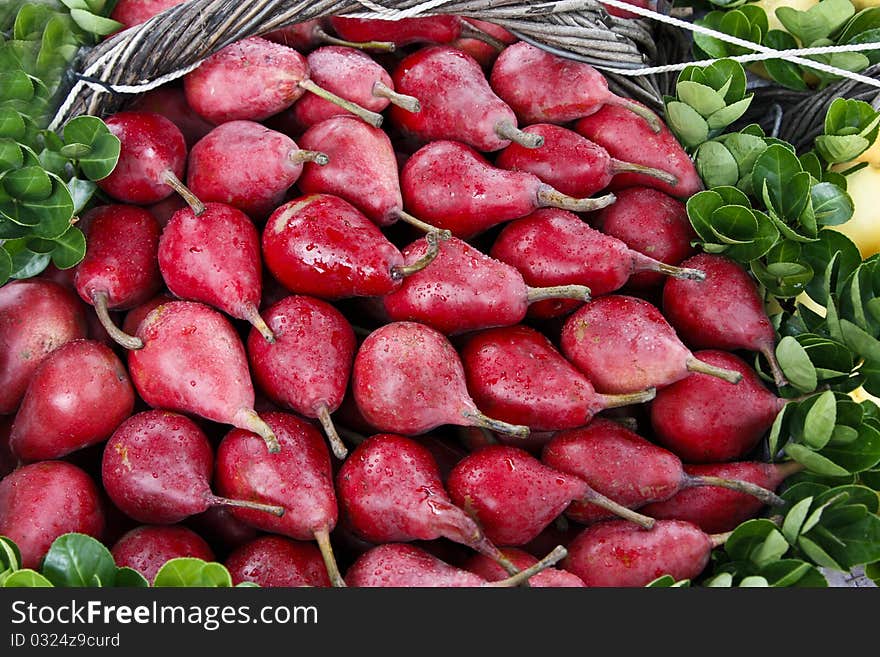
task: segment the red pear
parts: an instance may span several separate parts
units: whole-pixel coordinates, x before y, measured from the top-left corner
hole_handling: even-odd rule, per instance
[[[282,507],[286,512],[280,517],[244,508],[231,508],[233,515],[256,528],[302,541],[316,540],[321,551],[329,577],[334,586],[345,586],[338,571],[328,536],[336,525],[338,512],[329,452],[319,431],[309,423],[290,414],[266,413],[265,418],[277,437],[282,450],[277,454],[268,454],[259,436],[247,431],[235,429],[225,436],[218,449],[215,470],[215,482],[218,492],[230,498],[245,499]]]
[[[183,3],[186,0],[118,0],[114,7],[110,17],[119,22],[126,28],[144,23],[156,15],[170,8]]]
[[[698,238],[690,223],[684,204],[661,191],[646,187],[632,187],[616,192],[617,201],[612,205],[602,209],[592,218],[593,225],[606,234],[621,240],[631,249],[668,265],[676,266],[697,251],[690,243]],[[666,279],[662,273],[646,271],[633,274],[626,283],[630,288],[643,289],[659,287]]]
[[[187,528],[179,525],[169,526],[139,526],[128,532],[117,541],[110,550],[118,567],[129,567],[139,572],[151,583],[163,565],[171,559],[186,557],[197,558],[209,562],[214,561],[214,554],[211,548],[198,534]]]
[[[314,19],[285,26],[267,33],[262,36],[267,39],[290,47],[301,52],[308,52],[321,45],[328,44],[366,50],[384,52],[393,52],[396,48],[395,43],[374,41],[354,42],[345,40],[328,33],[325,28],[330,24],[329,19]]]
[[[739,373],[742,379],[736,386],[706,374],[695,372],[659,392],[651,407],[651,422],[657,441],[685,461],[691,463],[715,463],[745,458],[756,446],[787,402],[766,388],[758,375],[739,356],[718,350],[695,351],[696,357],[712,366]]]
[[[278,452],[279,446],[273,432],[253,409],[254,393],[243,344],[231,324],[220,313],[201,303],[185,301],[173,301],[154,308],[140,324],[136,336],[143,341],[144,348],[128,352],[128,365],[132,380],[144,401],[152,407],[196,415],[215,421],[254,431],[263,437],[270,452]]]
[[[592,228],[575,214],[562,210],[549,208],[540,210],[506,225],[496,239],[490,252],[493,257],[517,268],[529,285],[548,287],[570,285],[582,285],[588,287],[595,298],[622,288],[635,273],[651,271],[679,278],[701,278],[703,274],[697,269],[671,266],[630,249],[623,241]],[[578,305],[565,302],[545,302],[531,310],[535,316],[552,317],[572,311]]]
[[[335,196],[324,194],[313,194],[295,199],[278,208],[269,219],[262,236],[262,248],[266,266],[276,279],[291,292],[329,299],[338,299],[356,296],[383,296],[398,288],[405,277],[428,265],[436,253],[419,263],[405,264],[403,255],[382,233],[379,228],[347,201]]]
[[[468,394],[462,364],[455,349],[446,337],[428,326],[412,322],[396,322],[385,325],[371,333],[362,343],[355,357],[352,379],[353,396],[364,419],[381,431],[406,435],[418,435],[444,424],[463,426],[480,426],[521,438],[528,436],[528,427],[508,424],[488,417],[480,412]]]
[[[492,38],[461,17],[453,15],[435,15],[421,17],[397,19],[393,20],[352,18],[344,16],[330,16],[330,23],[337,34],[345,39],[357,42],[368,41],[392,42],[397,48],[417,44],[448,44],[462,36],[478,37],[486,39]]]
[[[328,437],[335,456],[341,460],[347,455],[347,449],[338,436],[330,416],[340,406],[348,385],[356,346],[356,339],[352,327],[340,312],[324,301],[304,296],[288,296],[265,310],[266,321],[275,338],[274,344],[267,342],[256,330],[252,330],[247,341],[247,349],[254,380],[259,388],[275,403],[307,417],[319,419]]]
[[[86,534],[101,540],[104,529],[104,514],[98,490],[90,477],[80,468],[64,461],[46,461],[22,466],[0,481],[0,534],[13,540],[21,552],[21,567],[36,569],[54,540],[65,533],[74,532]]]
[[[284,509],[218,497],[211,490],[210,483],[213,467],[213,451],[207,437],[195,423],[185,416],[164,411],[147,411],[130,417],[117,428],[105,446],[102,462],[102,480],[105,490],[115,505],[127,515],[138,522],[150,524],[172,524],[204,511],[213,506],[241,506],[280,515]]]
[[[453,140],[466,144],[482,152],[498,151],[515,141],[531,148],[539,147],[543,142],[540,136],[523,133],[517,126],[517,119],[512,109],[493,92],[478,62],[461,50],[447,46],[434,46],[420,49],[399,62],[393,74],[394,87],[398,92],[419,98],[422,110],[415,114],[392,105],[389,116],[392,122],[404,132],[422,141]]]
[[[168,294],[163,292],[150,299],[126,313],[122,328],[124,333],[134,336],[141,322],[153,309],[165,303],[176,299]]]
[[[490,77],[491,88],[513,109],[520,120],[528,124],[543,122],[561,124],[591,115],[606,106],[615,106],[631,114],[655,132],[659,132],[662,122],[653,112],[635,102],[612,93],[604,76],[590,64],[559,56],[525,42],[519,42],[505,48],[494,64]]]
[[[698,371],[736,383],[743,377],[740,372],[727,370],[701,361],[683,345],[671,327],[656,307],[644,300],[622,295],[607,295],[585,304],[566,320],[560,337],[563,354],[588,377],[598,391],[605,393],[627,393],[654,387],[659,389],[684,378],[692,371]]]
[[[615,197],[609,194],[598,198],[573,198],[559,192],[532,174],[522,171],[509,171],[493,166],[481,155],[465,144],[449,141],[434,141],[423,147],[410,157],[400,174],[405,205],[411,212],[438,227],[448,229],[457,237],[469,239],[498,224],[525,216],[542,207],[554,207],[580,212],[597,210],[614,202]]]
[[[382,298],[386,315],[390,321],[418,321],[448,335],[497,326],[507,326],[516,324],[525,319],[529,304],[548,299],[574,299],[580,301],[590,300],[590,289],[580,285],[567,285],[548,287],[531,287],[527,285],[519,271],[512,266],[484,254],[460,239],[452,238],[444,242],[431,266],[405,278],[398,289]],[[431,244],[423,237],[402,250],[407,262],[418,262],[429,255]]]
[[[178,211],[163,231],[159,243],[158,254],[159,266],[168,289],[179,298],[208,304],[223,311],[232,317],[248,321],[270,342],[275,338],[258,311],[262,288],[262,271],[260,255],[260,237],[255,226],[245,214],[233,207],[220,203],[209,202],[205,206],[205,211],[197,217],[189,207]]]
[[[327,154],[302,149],[288,136],[252,121],[237,120],[227,122],[213,129],[192,148],[188,160],[187,182],[191,190],[203,201],[213,201],[232,205],[251,217],[263,219],[283,202],[286,192],[301,176],[305,162],[327,163]]]
[[[705,271],[706,280],[673,282],[666,284],[663,291],[663,311],[665,316],[685,342],[693,348],[732,350],[745,349],[762,353],[770,364],[776,385],[780,387],[788,384],[775,356],[776,333],[769,319],[756,282],[740,264],[722,255],[702,253],[689,258],[684,264]]]
[[[268,535],[260,537],[239,547],[226,558],[225,565],[230,573],[234,586],[244,582],[251,582],[263,587],[330,587],[331,584],[319,550],[313,543],[296,541],[279,536]]]
[[[10,440],[11,450],[23,461],[36,461],[57,458],[107,439],[113,432],[132,412],[134,405],[134,391],[124,365],[110,348],[105,345],[91,340],[78,339],[66,343],[44,358],[31,379],[13,424]]]
[[[543,147],[536,149],[530,149],[514,143],[501,151],[495,161],[495,165],[508,170],[525,171],[533,174],[562,193],[575,197],[585,197],[606,189],[615,175],[624,172],[636,172],[657,178],[673,186],[678,180],[673,173],[613,159],[604,148],[573,131],[553,124],[540,123],[526,127],[523,132],[539,135],[544,138]]]
[[[154,217],[142,208],[126,205],[104,205],[90,210],[83,219],[88,247],[85,257],[75,268],[75,284],[80,297],[95,308],[101,324],[113,340],[127,348],[136,348],[137,344],[132,336],[122,331],[112,322],[108,310],[128,310],[145,302],[160,290],[162,281],[157,258],[160,228]]]
[[[530,578],[529,585],[536,588],[547,587],[557,588],[584,587],[585,585],[579,577],[562,569],[554,568],[548,568]],[[505,579],[509,574],[493,560],[481,554],[475,554],[466,561],[464,565],[465,569],[489,581],[497,581]],[[525,551],[515,548],[505,548],[501,551],[518,568],[523,569],[537,563],[538,559]]]
[[[534,431],[552,431],[583,426],[589,423],[595,414],[609,408],[648,401],[654,397],[654,390],[624,395],[605,395],[597,393],[588,379],[566,360],[543,334],[527,326],[513,326],[482,331],[469,337],[460,351],[470,393],[479,407],[492,416],[514,424],[527,425]]]
[[[624,508],[593,490],[584,480],[547,466],[523,450],[511,446],[493,445],[481,449],[464,458],[453,470],[448,480],[447,485],[452,501],[473,516],[483,529],[487,537],[497,545],[512,546],[524,545],[535,538],[574,501],[589,501],[611,510],[636,528],[653,526],[653,519]]]
[[[0,415],[14,413],[18,407],[33,373],[45,356],[70,340],[86,337],[87,328],[82,306],[73,292],[52,281],[39,278],[11,281],[0,287]]]
[[[134,111],[151,112],[161,114],[173,122],[184,136],[187,146],[191,147],[208,133],[214,126],[194,112],[188,104],[182,87],[167,84],[143,94],[139,96],[128,105],[129,110]]]
[[[9,442],[13,418],[12,416],[0,416],[0,480],[18,467],[18,458],[12,453]]]

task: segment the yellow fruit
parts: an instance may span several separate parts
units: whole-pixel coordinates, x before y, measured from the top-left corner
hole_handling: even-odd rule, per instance
[[[775,14],[776,9],[782,7],[789,7],[801,11],[806,11],[820,3],[819,0],[758,0],[757,2],[751,3],[764,9],[767,15],[770,31],[775,29],[787,31]],[[864,0],[862,1],[880,3],[880,0]]]
[[[869,166],[847,176],[847,190],[852,199],[855,208],[852,218],[844,224],[828,227],[843,233],[855,243],[864,259],[880,252],[880,193],[880,168]]]

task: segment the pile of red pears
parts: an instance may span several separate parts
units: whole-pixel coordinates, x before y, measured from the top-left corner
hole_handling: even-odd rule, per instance
[[[723,256],[698,252],[683,203],[702,186],[690,159],[659,117],[644,105],[613,94],[598,70],[529,45],[495,24],[447,16],[392,21],[339,18],[305,23],[227,45],[178,82],[142,95],[105,121],[122,142],[119,165],[100,185],[100,203],[78,218],[89,247],[81,264],[0,287],[0,532],[20,546],[24,567],[36,567],[57,535],[79,531],[105,541],[120,566],[134,567],[150,580],[165,561],[182,555],[223,562],[234,579],[266,586],[643,586],[661,575],[697,579],[729,531],[781,501],[774,492],[799,466],[764,462],[760,442],[785,402],[777,393],[786,382],[774,359],[775,335],[750,274]],[[134,25],[164,3],[122,0],[115,16]],[[752,368],[761,359],[774,380]]]

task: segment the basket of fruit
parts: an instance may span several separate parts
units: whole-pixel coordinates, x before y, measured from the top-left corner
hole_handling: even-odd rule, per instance
[[[18,0],[0,15],[0,496],[0,586],[606,586],[828,586],[833,574],[878,577],[880,543],[880,311],[874,191],[879,113],[868,103],[871,71],[855,74],[836,58],[816,65],[865,78],[826,82],[820,111],[790,119],[807,101],[757,83],[737,51],[712,52],[705,30],[723,44],[725,22],[666,4],[578,1],[370,2],[74,0],[39,3]],[[796,48],[872,47],[871,20],[862,16],[849,38],[828,44],[800,38]],[[761,65],[773,72],[789,42],[773,41]]]

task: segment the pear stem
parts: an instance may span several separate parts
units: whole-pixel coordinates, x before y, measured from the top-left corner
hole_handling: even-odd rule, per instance
[[[333,551],[329,536],[329,530],[325,528],[313,532],[326,567],[332,586],[337,587],[346,587],[346,583],[340,573]]]
[[[197,196],[182,183],[172,171],[166,170],[163,175],[163,182],[176,191],[184,200],[196,216],[199,216],[205,212],[205,206]]]
[[[783,480],[806,469],[806,466],[796,461],[785,461],[785,462],[774,464],[778,474],[782,477]]]
[[[599,395],[601,401],[604,409],[614,408],[636,404],[644,403],[654,399],[656,395],[656,388],[649,388],[642,391],[631,393],[607,395],[603,394]]]
[[[515,425],[489,417],[477,410],[465,411],[462,414],[466,422],[465,426],[475,426],[484,428],[513,437],[525,439],[530,435],[530,431],[529,427],[521,425]]]
[[[776,357],[774,344],[770,344],[762,345],[759,351],[763,354],[766,360],[768,361],[775,384],[779,388],[789,384],[781,368]]]
[[[645,120],[649,125],[654,133],[660,133],[662,129],[662,124],[657,115],[647,108],[629,99],[612,95],[605,103],[616,105],[625,108]]]
[[[652,258],[634,250],[630,250],[633,267],[633,272],[649,271],[658,272],[678,279],[689,280],[704,281],[706,276],[704,271],[692,268],[686,268],[674,266]]]
[[[591,487],[586,484],[587,492],[579,501],[591,503],[604,509],[624,519],[634,523],[640,526],[644,529],[651,529],[655,524],[655,519],[639,513],[620,504],[596,491]]]
[[[233,422],[234,426],[260,435],[266,443],[269,453],[277,453],[282,450],[276,436],[267,423],[252,409],[242,408],[235,415]]]
[[[212,505],[218,505],[241,508],[265,512],[280,517],[285,513],[284,507],[243,500],[237,500],[211,495],[208,499]]]
[[[504,120],[496,123],[494,129],[496,134],[503,139],[516,143],[524,148],[533,149],[543,146],[544,142],[544,137],[537,134],[525,132],[517,127],[510,120]]]
[[[461,25],[460,38],[475,39],[483,42],[491,46],[499,51],[503,51],[506,46],[504,42],[485,32],[469,22],[465,20],[461,20]]]
[[[539,287],[527,287],[527,302],[531,304],[539,301],[551,299],[573,299],[586,302],[591,300],[591,293],[590,288],[582,285],[559,285],[561,286]]]
[[[345,459],[348,454],[348,450],[339,435],[331,418],[329,409],[326,403],[321,403],[317,409],[317,416],[322,426],[330,444],[334,456],[341,461]]]
[[[242,318],[249,322],[269,343],[275,343],[276,339],[274,334],[261,316],[256,306],[252,303],[246,303]]]
[[[537,194],[537,199],[540,207],[553,207],[575,212],[589,212],[601,209],[610,205],[616,201],[616,196],[613,194],[608,194],[595,198],[585,198],[579,199],[564,194],[546,184],[542,184],[539,188]]]
[[[353,114],[375,128],[379,128],[382,124],[384,119],[382,115],[371,111],[359,105],[341,97],[317,85],[311,79],[307,78],[299,82],[300,87],[344,109]]]
[[[742,374],[738,372],[715,366],[705,362],[701,361],[695,357],[691,356],[686,361],[686,367],[688,371],[702,373],[719,378],[733,384],[738,384],[742,379]]]
[[[108,306],[108,297],[106,292],[102,291],[97,291],[92,294],[92,299],[99,321],[112,339],[125,348],[129,350],[138,350],[144,347],[143,341],[138,337],[127,334],[115,325],[109,315]]]
[[[302,164],[307,162],[311,162],[323,166],[327,165],[330,160],[327,154],[317,151],[306,150],[297,148],[289,152],[289,160],[295,164]]]
[[[437,234],[438,239],[442,241],[448,240],[452,235],[451,231],[445,229],[441,229],[434,226],[415,217],[402,209],[395,209],[394,216],[398,219],[426,233],[433,233]]]
[[[396,44],[392,42],[377,41],[357,42],[353,42],[341,39],[328,33],[320,27],[316,27],[313,31],[314,36],[321,41],[328,44],[348,47],[360,50],[367,50],[387,52],[394,52],[396,49]]]
[[[492,543],[481,533],[479,537],[473,542],[468,545],[476,551],[490,558],[500,565],[510,575],[517,575],[520,571],[500,549]]]
[[[487,586],[494,587],[512,587],[519,586],[527,582],[529,578],[548,568],[553,566],[566,557],[568,553],[565,547],[560,545],[555,548],[546,556],[531,566],[506,579],[495,582],[488,583]]]
[[[683,474],[683,483],[685,488],[700,486],[713,486],[725,488],[754,496],[756,498],[767,505],[776,506],[783,506],[786,502],[772,491],[747,481],[704,475],[699,476],[695,475]]]
[[[377,80],[372,87],[372,95],[375,97],[388,99],[390,103],[407,111],[413,113],[419,113],[421,109],[420,101],[415,97],[397,92],[380,80]]]
[[[414,262],[408,265],[396,265],[391,267],[391,277],[396,280],[401,280],[406,277],[421,271],[434,261],[439,252],[438,233],[434,232],[428,232],[425,236],[428,247],[426,253]]]
[[[709,538],[713,549],[724,545],[733,533],[733,531],[723,533],[715,534],[710,534]]]
[[[676,186],[679,182],[678,177],[664,170],[646,166],[630,162],[626,162],[611,158],[611,170],[614,175],[621,173],[636,173],[652,177],[661,181],[671,186]]]

